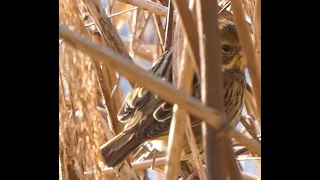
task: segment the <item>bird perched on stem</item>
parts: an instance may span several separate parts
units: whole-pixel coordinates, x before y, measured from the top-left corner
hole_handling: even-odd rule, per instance
[[[115,167],[125,160],[129,154],[146,141],[161,140],[165,143],[168,135],[172,116],[172,111],[173,105],[166,102],[158,96],[150,92],[146,89],[136,84],[126,98],[118,114],[118,119],[126,124],[123,131],[105,144],[101,146],[101,151],[106,164],[110,167]],[[241,49],[239,39],[237,35],[235,24],[227,20],[219,20],[219,27],[221,38],[222,67],[224,82],[224,111],[229,122],[234,127],[239,121],[244,101],[245,76],[244,72],[245,66],[245,62],[241,53]],[[172,63],[172,56],[173,50],[170,49],[159,57],[158,59],[150,70],[153,74],[160,77],[164,80],[172,83],[173,78]],[[200,153],[203,153],[202,145],[201,120],[196,118],[191,115],[191,121]],[[200,82],[198,76],[194,75],[193,82],[192,96],[200,100],[201,99]],[[188,160],[192,157],[187,141],[186,145],[183,149],[182,160]]]

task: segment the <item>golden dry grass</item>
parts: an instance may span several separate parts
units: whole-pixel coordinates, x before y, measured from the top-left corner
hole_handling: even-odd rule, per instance
[[[132,170],[127,162],[121,169],[117,168],[113,170],[104,166],[99,149],[101,145],[121,131],[123,125],[116,120],[116,114],[123,100],[123,86],[118,85],[114,93],[114,88],[117,84],[118,75],[115,69],[86,54],[62,41],[60,45],[59,66],[59,150],[59,169],[60,179],[66,180],[71,179],[137,179],[137,175],[141,178],[148,176],[154,155],[148,151],[154,151],[154,147],[147,145],[136,151],[128,160],[132,162]],[[152,62],[163,52],[165,33],[165,23],[163,23],[168,11],[166,7],[168,1],[163,1],[131,0],[121,1],[111,0],[106,8],[102,8],[100,2],[95,0],[59,0],[59,11],[60,23],[67,25],[74,31],[96,43],[112,49],[113,51],[142,66],[141,61]],[[230,4],[239,7],[235,1],[224,0],[220,2],[218,11],[220,15],[228,19],[235,20],[240,29],[239,33],[246,34],[253,32],[254,42],[244,40],[245,54],[249,59],[248,64],[250,75],[259,78],[253,78],[253,87],[250,87],[246,93],[246,109],[249,117],[244,117],[241,121],[246,130],[241,133],[260,142],[258,137],[260,129],[260,46],[260,0],[242,0],[243,9],[236,9],[236,19],[230,12]],[[177,10],[174,14],[173,20],[182,27],[182,38],[178,41],[186,40],[179,48],[180,57],[188,57],[190,63],[184,68],[198,67],[196,46],[189,46],[186,42],[196,45],[198,41],[196,28],[187,23],[181,23],[185,17],[195,18],[195,12],[183,7],[177,0],[173,2]],[[165,154],[158,152],[155,156],[161,159],[155,161],[154,171],[161,180],[166,176],[165,167],[172,169],[166,163]],[[120,37],[117,32],[127,23],[130,37]],[[245,27],[249,24],[241,19],[241,10],[247,13],[253,25]],[[202,166],[196,165],[201,179],[205,179],[203,173]],[[257,177],[242,173],[242,179],[257,179]],[[187,135],[188,142],[192,144],[192,135]],[[245,157],[256,157],[256,154],[247,153]],[[256,159],[256,165],[260,170],[260,159]],[[228,134],[239,137],[236,133],[232,131]],[[175,86],[186,89],[185,84]],[[104,104],[97,108],[99,100]],[[189,126],[187,124],[186,131],[190,131]],[[90,26],[85,25],[89,23],[94,23]],[[182,53],[182,49],[189,51]],[[181,111],[183,116],[187,112]],[[179,78],[184,78],[183,73]],[[85,14],[90,16],[84,18]],[[177,37],[173,37],[175,42]],[[175,31],[174,36],[178,35]]]

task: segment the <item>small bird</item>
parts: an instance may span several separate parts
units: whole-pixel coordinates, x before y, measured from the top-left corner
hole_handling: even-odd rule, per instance
[[[101,152],[104,158],[106,165],[110,167],[115,167],[124,161],[128,156],[132,152],[143,143],[147,141],[159,140],[166,143],[171,121],[173,105],[166,102],[158,96],[150,92],[146,89],[139,85],[135,85],[126,98],[118,114],[118,120],[126,124],[123,131],[105,144],[101,146]],[[245,66],[245,62],[241,52],[241,48],[234,23],[228,20],[219,19],[219,27],[221,38],[222,68],[224,83],[224,111],[229,122],[233,127],[238,124],[244,102],[245,76],[244,72]],[[153,66],[149,71],[155,75],[170,83],[173,81],[172,60],[172,55],[173,51],[172,48],[160,56]],[[199,152],[203,154],[201,126],[202,121],[190,115],[191,120],[197,143],[199,146]],[[200,80],[194,73],[193,82],[192,96],[200,100],[201,99]],[[188,160],[192,159],[190,148],[186,145],[183,149],[182,160]]]

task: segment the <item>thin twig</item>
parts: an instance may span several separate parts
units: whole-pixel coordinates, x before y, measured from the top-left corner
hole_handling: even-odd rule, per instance
[[[122,41],[117,31],[110,21],[99,0],[81,0],[85,3],[86,8],[93,19],[102,37],[104,45],[112,49],[116,52],[132,61],[132,59],[129,54]],[[133,83],[129,82],[132,87]]]
[[[153,2],[149,0],[118,0],[118,1],[136,6],[142,9],[144,9],[150,12],[150,13],[154,13],[161,16],[166,17],[167,15],[168,8],[155,2]]]
[[[134,7],[134,8],[127,10],[121,12],[115,13],[109,16],[109,18],[110,18],[120,15],[133,11],[138,9],[138,7]]]
[[[249,150],[256,154],[261,155],[260,145],[254,142],[229,126],[227,122],[222,121],[216,114],[222,112],[217,112],[217,111],[204,105],[196,99],[189,96],[180,90],[175,89],[173,86],[140,67],[136,65],[131,61],[113,51],[108,48],[96,44],[86,38],[75,32],[72,32],[67,26],[60,24],[59,27],[59,32],[60,38],[63,38],[65,42],[77,49],[106,65],[116,68],[118,72],[127,78],[139,84],[154,93],[158,95],[166,101],[170,103],[178,105],[185,109],[191,114],[203,120],[218,129],[220,128],[227,135],[234,138],[240,143],[248,147]]]
[[[138,10],[132,13],[130,26],[131,33],[132,33],[130,42],[129,43],[129,53],[132,54],[134,53],[133,46],[135,40],[136,34],[138,30],[138,22],[139,14],[141,14],[142,9],[138,9]]]
[[[183,145],[186,140],[184,134],[183,128],[180,127],[185,127],[186,123],[187,112],[180,107],[174,104],[174,111],[169,134],[169,142],[168,151],[167,158],[168,156],[168,161],[165,168],[166,179],[177,179],[179,174],[180,168],[180,158]],[[192,67],[189,62],[190,60],[188,54],[184,48],[183,50],[182,56],[181,63],[181,67],[178,73],[178,77],[177,88],[182,89],[185,93],[190,95],[192,91],[192,80],[194,72]],[[186,48],[186,43],[184,43],[184,44]]]
[[[165,168],[166,179],[177,179],[179,174],[180,166],[180,157],[183,144],[185,142],[184,131],[180,128],[185,126],[186,115],[186,111],[180,107],[174,104],[174,111],[170,129],[169,136],[168,156],[168,161]],[[178,89],[182,89],[186,94],[191,94],[192,89],[191,84],[192,86],[192,79],[193,75],[192,66],[189,67],[188,58],[182,58],[181,61],[181,67],[178,78],[177,87]],[[184,51],[183,56],[186,52]]]
[[[248,151],[248,149],[244,147],[243,148],[236,150],[235,153],[236,156],[242,155]]]
[[[113,14],[107,17],[110,18],[115,17],[123,14],[126,13],[133,11],[138,9],[138,7],[134,7],[134,8],[120,12]],[[95,23],[91,22],[93,23],[89,23],[84,26],[89,27],[95,25]]]
[[[195,20],[192,15],[190,9],[189,11],[188,5],[186,2],[179,0],[172,0],[172,2],[175,8],[179,15],[179,23],[181,23],[181,27],[184,33],[186,40],[188,41],[190,54],[192,55],[192,60],[191,62],[194,68],[196,73],[199,74],[200,63],[199,50],[198,32],[196,26]]]
[[[125,3],[120,2],[116,0],[113,0],[113,5],[111,11],[112,13],[110,14],[119,12],[121,11],[124,11],[130,8],[130,5]],[[129,15],[128,14],[124,14],[121,16],[113,17],[111,20],[114,25],[115,25],[116,29],[120,29],[125,21],[128,19]]]
[[[255,130],[253,128],[255,127],[250,126],[250,125],[244,117],[242,117],[241,116],[240,121],[246,129],[249,134],[250,134],[253,139],[257,139],[257,134]]]
[[[101,4],[100,1],[96,0],[83,0],[83,1],[87,8],[89,13],[93,19],[96,25],[100,32],[106,46],[113,49],[114,50],[125,57],[129,59],[131,59],[121,39],[118,34],[117,30],[114,27],[110,21]],[[112,39],[112,41],[109,40]]]
[[[168,9],[167,21],[166,25],[165,40],[165,44],[164,51],[165,51],[169,50],[172,45],[173,26],[173,7],[171,1],[172,0],[169,0]]]
[[[149,0],[118,0],[118,1],[129,4],[135,6],[140,7],[138,8],[144,9],[150,12],[163,17],[166,17],[168,12],[168,8],[160,4],[153,2]],[[231,21],[234,21],[233,14],[230,12],[226,10],[223,10],[220,15],[222,17]],[[221,11],[222,7],[218,6],[217,11],[217,12]],[[176,12],[174,12],[174,21],[176,18]],[[181,1],[181,2],[186,4],[186,2],[185,1]],[[249,26],[251,24],[247,22]]]
[[[117,128],[113,127],[115,122],[117,124],[116,113],[120,105],[118,102],[120,99],[121,94],[119,90],[116,95],[113,99],[110,95],[111,89],[116,80],[115,75],[115,71],[113,71],[107,67],[102,68],[100,67],[100,63],[96,61],[93,61],[92,64],[97,78],[97,82],[99,87],[99,92],[101,96],[103,99],[103,106],[107,111],[108,116],[107,120],[108,122],[108,126],[104,118],[100,118],[101,120],[102,126],[104,131],[106,135],[106,137],[111,138],[116,134],[115,131],[123,128],[120,124],[120,128],[116,125]],[[100,33],[96,33],[92,32],[92,37],[91,35],[93,42],[94,42],[98,44],[103,44],[101,40],[101,36]],[[84,19],[85,23],[87,23],[88,19]]]
[[[251,117],[252,115],[254,119],[257,120],[258,114],[257,108],[256,105],[255,100],[251,93],[248,93],[250,92],[246,89],[244,93],[245,99],[245,104],[248,111],[248,113]]]
[[[165,32],[162,25],[161,20],[159,16],[155,14],[153,14],[154,22],[158,35],[160,42],[161,47],[162,45],[162,50],[164,53],[163,49],[164,51],[165,34]]]
[[[242,176],[241,175],[240,170],[237,163],[235,158],[235,154],[232,147],[230,139],[226,137],[222,137],[221,143],[222,141],[222,146],[221,150],[223,150],[224,151],[225,159],[229,172],[230,180],[242,180]]]
[[[200,156],[199,150],[197,146],[195,137],[193,131],[192,133],[191,122],[189,115],[187,118],[186,131],[185,129],[186,134],[193,158],[195,161],[196,168],[200,178],[200,180],[207,180],[207,178],[206,174],[202,165],[201,154]]]
[[[239,157],[238,156],[237,161],[243,161],[256,160],[261,160],[261,157]]]
[[[244,94],[245,98],[244,104],[245,102],[245,108],[247,112],[247,115],[251,117],[250,119],[252,119],[256,120],[257,112],[255,101],[252,94],[252,88],[247,84]]]
[[[135,52],[136,56],[137,56],[141,57],[147,61],[153,62],[155,59],[152,54],[157,52],[157,46],[152,44],[142,44]],[[127,49],[129,49],[130,43],[130,42],[125,40],[123,41]]]
[[[150,12],[149,14],[146,21],[145,22],[145,23],[140,33],[139,34],[138,38],[136,39],[140,40],[144,34],[147,26],[152,14]],[[134,57],[137,50],[138,48],[139,50],[140,42],[142,41],[138,41],[138,43],[133,51],[133,52]]]
[[[231,2],[229,0],[222,8],[218,13],[218,15],[222,13],[224,11],[230,6]]]

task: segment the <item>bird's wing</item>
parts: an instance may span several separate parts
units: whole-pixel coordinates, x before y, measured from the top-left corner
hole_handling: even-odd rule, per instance
[[[153,94],[151,93],[146,89],[137,84],[133,87],[132,91],[127,95],[127,96],[119,111],[118,116],[118,120],[122,122],[126,122],[132,118],[137,110],[139,110],[146,104]],[[155,63],[149,71],[150,72],[157,76],[162,78],[167,81],[171,83],[172,81],[172,67],[171,63],[172,59],[172,49],[170,49],[170,50],[162,54]],[[155,118],[160,120],[162,118]]]
[[[170,124],[172,116],[172,111],[173,105],[166,102],[158,96],[150,92],[144,88],[139,85],[136,85],[126,98],[118,114],[118,119],[123,122],[127,122],[125,129],[130,131],[138,127],[142,128],[139,131],[143,137],[152,137],[168,131]],[[171,48],[170,50],[161,55],[149,71],[155,75],[172,84],[173,79],[172,60],[172,54],[173,52]],[[199,98],[200,93],[199,86],[199,82],[195,75],[194,77],[193,84],[193,96]],[[191,115],[192,124],[199,124],[200,120],[195,120]],[[140,127],[146,127],[146,129]]]

